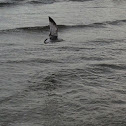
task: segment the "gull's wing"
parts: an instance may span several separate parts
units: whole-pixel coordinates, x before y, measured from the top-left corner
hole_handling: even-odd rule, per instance
[[[50,32],[49,36],[50,38],[54,37],[58,37],[58,28],[54,20],[50,17],[49,18],[49,22],[50,28]]]

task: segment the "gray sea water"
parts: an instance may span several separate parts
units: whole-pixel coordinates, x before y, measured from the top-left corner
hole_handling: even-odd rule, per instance
[[[0,0],[0,126],[126,126],[126,0]],[[50,44],[43,44],[44,40],[48,37],[49,32],[48,21],[48,16],[50,16],[57,22],[59,29],[59,37],[65,40],[64,41]]]

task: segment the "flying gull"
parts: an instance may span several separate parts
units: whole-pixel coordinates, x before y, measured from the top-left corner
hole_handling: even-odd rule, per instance
[[[51,42],[55,42],[64,41],[62,39],[58,39],[58,29],[57,25],[54,20],[50,17],[49,18],[49,23],[50,29],[49,38],[47,39],[45,39],[44,43],[46,44]]]

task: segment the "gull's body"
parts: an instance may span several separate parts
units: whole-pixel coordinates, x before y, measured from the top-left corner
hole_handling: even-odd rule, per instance
[[[63,40],[59,39],[58,38],[58,28],[54,20],[50,17],[49,16],[49,21],[50,31],[49,38],[47,39],[45,39],[44,43],[46,44],[52,42],[58,42]]]

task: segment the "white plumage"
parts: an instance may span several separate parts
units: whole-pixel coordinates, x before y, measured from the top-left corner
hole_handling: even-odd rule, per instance
[[[49,23],[50,29],[49,38],[44,41],[45,44],[52,42],[60,42],[64,40],[62,39],[58,39],[58,29],[57,25],[54,20],[50,17],[49,18]]]

